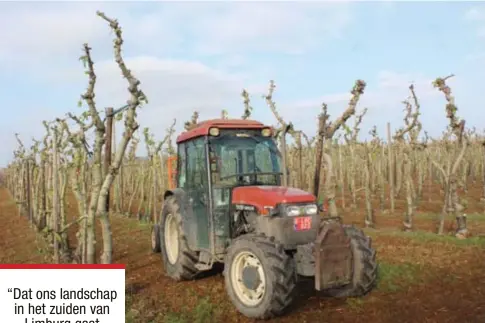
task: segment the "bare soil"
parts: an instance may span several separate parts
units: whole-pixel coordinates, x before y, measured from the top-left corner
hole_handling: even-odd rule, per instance
[[[375,322],[436,322],[485,323],[485,239],[479,236],[485,232],[485,205],[480,202],[480,187],[473,187],[466,193],[468,205],[469,221],[472,237],[466,240],[458,240],[451,236],[437,236],[432,233],[436,227],[435,219],[441,208],[442,197],[438,188],[426,188],[415,219],[417,233],[401,233],[404,200],[397,200],[395,214],[376,211],[377,229],[367,230],[377,251],[380,264],[380,279],[378,288],[364,298],[339,300],[326,298],[313,291],[311,282],[301,284],[297,301],[286,316],[272,320],[272,322]],[[176,283],[165,277],[161,257],[150,251],[150,225],[127,217],[111,216],[114,244],[114,262],[127,264],[127,315],[126,322],[200,323],[225,322],[254,322],[236,312],[226,296],[223,278],[217,271],[195,281]],[[15,204],[6,189],[0,189],[0,263],[46,262],[46,246],[24,217],[19,217]],[[364,212],[360,206],[356,209],[345,208],[342,213],[345,222],[363,226]],[[76,212],[75,200],[69,197],[68,212],[74,217]],[[453,230],[454,219],[447,219],[447,230]],[[350,204],[350,198],[346,196],[346,203]],[[75,238],[72,231],[70,237]]]

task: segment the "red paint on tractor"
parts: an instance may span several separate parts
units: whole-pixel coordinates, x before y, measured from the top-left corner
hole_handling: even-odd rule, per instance
[[[252,205],[258,208],[260,212],[264,210],[264,207],[274,207],[279,203],[315,203],[316,199],[314,195],[300,189],[288,187],[276,186],[241,186],[233,189],[232,198],[232,203],[237,204],[241,204]]]
[[[184,132],[179,135],[176,140],[177,144],[197,137],[204,136],[209,134],[209,129],[213,127],[223,129],[255,129],[272,128],[257,121],[252,120],[232,119],[213,119],[198,123],[193,129]]]

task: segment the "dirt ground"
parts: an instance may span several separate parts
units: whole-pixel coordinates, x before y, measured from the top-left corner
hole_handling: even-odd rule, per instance
[[[485,239],[479,236],[485,232],[485,205],[480,202],[480,190],[478,186],[467,192],[468,222],[473,236],[466,240],[458,240],[451,236],[438,236],[434,235],[436,214],[441,208],[441,197],[438,189],[426,190],[432,194],[425,194],[415,219],[417,232],[405,233],[400,231],[404,202],[397,201],[395,214],[376,212],[377,230],[367,230],[377,251],[380,265],[379,287],[364,298],[340,300],[326,298],[313,291],[311,283],[302,283],[299,289],[299,297],[286,316],[272,320],[272,322],[371,322],[375,323],[394,322],[455,322],[485,323]],[[150,225],[133,219],[119,216],[112,216],[112,224],[114,244],[114,262],[127,264],[127,315],[126,322],[150,322],[171,323],[254,322],[237,313],[226,297],[222,274],[213,273],[195,281],[176,283],[165,277],[161,257],[150,251]],[[23,217],[19,217],[15,204],[6,190],[0,188],[0,263],[47,262],[47,247]],[[360,206],[357,210],[345,209],[342,213],[345,222],[363,226],[363,212]],[[69,213],[75,213],[75,203],[73,199],[68,207]],[[453,219],[447,219],[447,230],[453,230]]]

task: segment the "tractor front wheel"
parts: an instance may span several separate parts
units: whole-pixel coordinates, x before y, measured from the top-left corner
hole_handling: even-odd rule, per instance
[[[230,299],[239,312],[250,318],[266,319],[283,314],[284,310],[292,303],[296,284],[296,270],[294,260],[287,254],[281,245],[276,243],[273,238],[269,238],[263,235],[248,234],[235,239],[226,252],[224,273],[226,289]]]
[[[341,288],[334,288],[325,291],[325,294],[335,298],[356,297],[363,296],[369,292],[375,287],[377,282],[378,266],[376,260],[376,252],[371,245],[371,238],[365,235],[362,230],[350,225],[345,225],[344,229],[347,235],[351,240],[352,261],[353,269],[352,279],[351,283]]]
[[[198,261],[198,257],[196,253],[191,250],[188,246],[186,236],[182,226],[182,216],[180,213],[180,207],[174,197],[170,196],[165,200],[163,208],[160,229],[160,237],[161,253],[165,269],[168,276],[177,281],[193,279],[199,272],[195,265]]]

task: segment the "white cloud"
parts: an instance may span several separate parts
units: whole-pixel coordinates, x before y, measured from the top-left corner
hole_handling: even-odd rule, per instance
[[[98,77],[97,96],[98,108],[123,105],[127,98],[126,85],[112,59],[112,35],[106,23],[94,14],[98,9],[119,20],[123,29],[125,44],[124,50],[128,65],[140,80],[151,103],[140,112],[140,124],[151,128],[158,138],[164,135],[164,130],[176,116],[179,130],[194,110],[198,110],[203,118],[218,116],[222,108],[228,109],[233,116],[240,116],[242,109],[240,93],[243,86],[257,97],[266,90],[266,85],[253,84],[247,75],[240,73],[229,73],[224,70],[240,67],[246,62],[246,49],[272,50],[290,44],[292,49],[303,50],[326,28],[326,35],[336,36],[345,23],[345,10],[337,6],[312,4],[312,5],[216,3],[94,3],[90,2],[38,3],[13,3],[1,2],[0,7],[0,70],[3,75],[20,75],[26,79],[32,79],[45,88],[52,88],[52,95],[61,88],[79,88],[69,102],[59,102],[62,110],[52,111],[42,111],[42,118],[50,119],[73,110],[80,92],[86,87],[86,78],[77,59],[81,54],[82,43],[88,42],[93,49],[93,56]],[[10,129],[20,129],[27,141],[33,136],[39,137],[43,132],[37,107],[32,107],[31,120],[11,120],[0,136],[7,139],[0,152],[1,164],[10,159],[15,142]],[[208,47],[213,46],[219,53],[226,53],[210,66],[193,59]],[[341,12],[342,24],[334,19],[327,19],[324,24],[317,22],[335,11]],[[309,17],[305,22],[306,13],[319,7],[326,11],[325,15]],[[25,89],[34,93],[36,89]],[[175,59],[180,56],[189,58]]]
[[[432,85],[433,78],[429,78],[419,73],[398,73],[385,70],[378,73],[378,83],[377,88],[379,92],[386,92],[405,97],[409,94],[408,87],[413,84],[417,93],[419,93],[421,99],[426,99],[436,95],[436,91]]]
[[[484,19],[485,17],[482,8],[474,7],[466,11],[464,16],[466,20],[473,21],[479,21]]]
[[[368,84],[364,94],[361,98],[359,106],[372,107],[372,109],[384,109],[393,102],[397,102],[398,104],[409,96],[409,84],[414,84],[416,92],[422,100],[431,97],[436,96],[436,92],[431,85],[432,79],[419,74],[401,73],[385,70],[378,72],[376,84]],[[325,95],[318,99],[312,99],[298,102],[293,105],[300,108],[320,106],[323,101],[329,105],[347,103],[351,96],[350,91],[353,84],[349,82],[349,91],[345,93],[337,93]],[[383,112],[379,110],[379,113]]]
[[[97,10],[105,12],[109,17],[118,19],[121,25],[128,52],[156,52],[161,54],[176,50],[182,41],[178,26],[183,26],[184,22],[173,15],[170,7],[162,11],[164,4],[156,3],[141,3],[119,2],[115,3],[77,2],[57,2],[13,3],[1,2],[0,7],[0,69],[11,67],[16,69],[25,68],[27,62],[29,68],[44,68],[54,72],[70,64],[75,64],[81,53],[82,45],[87,42],[94,49],[93,54],[96,60],[106,59],[111,56],[111,45],[112,33],[107,23],[95,14]]]
[[[243,86],[258,100],[267,89],[267,84],[260,84],[245,66],[248,60],[247,54],[276,52],[301,53],[321,45],[333,37],[339,37],[350,21],[350,12],[347,4],[325,3],[156,3],[94,3],[90,2],[38,3],[4,3],[0,4],[0,71],[33,79],[43,85],[52,83],[52,88],[69,85],[82,91],[87,82],[77,59],[81,54],[82,43],[88,42],[93,49],[92,53],[98,77],[98,92],[97,99],[99,107],[123,105],[126,98],[126,86],[112,60],[112,35],[106,22],[95,15],[97,9],[120,21],[125,41],[124,50],[130,68],[135,72],[150,100],[149,104],[140,115],[142,124],[158,129],[164,128],[176,116],[181,124],[196,109],[208,117],[217,116],[223,108],[228,109],[232,115],[240,115],[242,108],[240,93]],[[210,54],[218,54],[217,61],[205,65],[194,57]],[[78,97],[76,93],[71,102],[65,102],[66,107],[73,107]],[[265,79],[268,73],[257,70]],[[262,110],[257,108],[256,115]]]
[[[483,6],[478,6],[480,7],[475,7],[471,8],[465,12],[464,17],[465,20],[468,21],[476,26],[476,30],[477,36],[481,37],[485,37],[485,7]]]
[[[139,114],[139,123],[144,127],[149,127],[159,138],[163,136],[166,128],[171,124],[173,119],[177,119],[178,129],[181,130],[183,123],[189,119],[194,110],[198,111],[202,118],[218,117],[223,109],[227,109],[233,113],[242,114],[242,103],[240,95],[244,82],[243,76],[225,73],[198,62],[158,58],[153,56],[125,57],[126,64],[141,82],[141,88],[148,97],[149,104],[142,108]],[[112,61],[101,61],[96,64],[97,82],[96,86],[97,92],[96,98],[98,109],[108,106],[119,107],[125,104],[128,98],[127,83],[121,76],[118,66]],[[86,78],[78,69],[78,73],[69,72],[65,77],[71,77],[70,81],[81,84],[87,82]]]
[[[10,3],[2,2],[0,6],[0,64],[7,62],[8,64],[25,62],[41,64],[50,61],[74,60],[79,54],[81,45],[88,41],[95,49],[110,39],[107,23],[95,15],[97,8],[110,16],[119,19],[124,31],[125,38],[132,51],[144,53],[149,52],[177,54],[183,52],[241,55],[250,52],[272,51],[297,53],[313,48],[332,37],[338,37],[351,20],[347,4],[317,3],[189,3],[96,3],[88,2],[44,3]],[[97,54],[103,59],[107,58],[108,51],[106,47],[103,52]]]
[[[297,54],[322,45],[328,39],[341,36],[341,32],[350,22],[350,14],[347,4],[337,3],[308,3],[286,2],[275,3],[245,2],[247,3],[237,2],[230,5],[222,4],[218,6],[217,10],[204,11],[204,14],[199,15],[191,22],[194,26],[194,34],[196,41],[196,48],[205,53],[271,52]]]
[[[12,62],[36,60],[37,63],[49,58],[60,59],[79,51],[83,43],[89,40],[95,41],[100,35],[92,4],[68,3],[56,3],[57,7],[36,3],[21,3],[17,4],[3,3],[0,6],[0,38],[2,42],[0,49],[0,57],[3,61]]]
[[[365,136],[372,126],[376,125],[381,135],[385,135],[385,124],[390,121],[392,126],[397,128],[401,125],[404,114],[403,110],[404,106],[402,102],[410,96],[409,85],[413,83],[422,108],[422,120],[424,125],[434,122],[445,125],[446,121],[444,115],[440,120],[436,120],[436,115],[440,115],[441,111],[443,107],[439,100],[441,95],[432,85],[433,79],[420,74],[398,73],[393,71],[383,70],[377,74],[377,83],[368,83],[367,87],[358,104],[358,111],[368,108],[367,114],[363,121],[361,134]],[[299,101],[283,105],[285,118],[294,122],[295,126],[306,131],[311,134],[316,131],[316,116],[321,110],[321,106],[324,101],[328,106],[328,111],[332,120],[339,116],[345,109],[351,97],[350,91],[354,83],[349,82],[349,92],[327,94],[317,98]],[[450,81],[451,86],[454,81]]]
[[[244,67],[247,61],[246,54],[276,52],[299,53],[316,48],[331,38],[339,37],[350,21],[350,12],[347,4],[326,3],[165,3],[118,3],[67,2],[63,3],[0,3],[0,71],[15,73],[22,71],[25,78],[32,78],[43,84],[50,83],[53,87],[69,84],[79,87],[79,94],[87,83],[77,59],[81,54],[81,45],[87,41],[93,49],[92,53],[98,77],[98,92],[97,99],[99,107],[122,105],[126,99],[126,86],[112,60],[112,36],[106,22],[95,15],[97,9],[120,21],[125,41],[125,55],[130,68],[135,72],[150,100],[150,104],[140,114],[147,126],[162,128],[170,123],[173,117],[177,116],[180,124],[196,109],[206,116],[218,115],[224,107],[239,116],[241,108],[240,92],[244,86],[258,99],[267,89],[267,84],[262,85],[250,77],[250,71]],[[217,62],[207,65],[192,57],[218,53]],[[78,95],[65,105],[74,106]],[[174,57],[187,57],[180,60]]]
[[[96,100],[99,110],[107,106],[120,107],[128,100],[127,86],[112,58],[111,50],[112,36],[106,23],[94,15],[97,8],[118,19],[124,30],[126,63],[140,81],[150,103],[139,112],[139,122],[142,127],[149,127],[159,140],[164,136],[166,127],[177,117],[178,132],[194,110],[200,111],[201,119],[217,117],[223,108],[229,110],[230,116],[239,117],[242,112],[241,88],[246,88],[252,95],[252,104],[255,108],[253,118],[273,124],[274,119],[261,97],[267,90],[268,85],[260,82],[270,73],[258,71],[262,79],[256,79],[254,71],[247,70],[248,54],[271,53],[285,53],[296,54],[322,48],[331,38],[340,37],[351,20],[348,4],[324,3],[189,3],[84,3],[69,2],[52,4],[40,3],[0,4],[0,71],[8,69],[22,70],[26,77],[35,77],[55,88],[60,84],[69,84],[83,91],[87,81],[77,57],[81,55],[81,45],[88,41],[92,47],[98,79]],[[409,95],[408,86],[413,81],[424,107],[439,95],[431,86],[431,79],[422,75],[380,71],[375,84],[370,83],[358,107],[369,107],[369,115],[365,120],[361,131],[366,133],[373,124],[391,121],[393,125],[399,125],[403,116],[401,101]],[[351,95],[347,91],[288,103],[276,101],[284,118],[310,134],[314,133],[316,116],[320,111],[322,102],[326,102],[333,118],[341,113]],[[40,121],[24,124],[26,138],[43,132]],[[66,105],[66,111],[72,111],[78,97],[74,96]],[[217,61],[212,57],[204,61],[194,58],[217,53]],[[0,154],[0,165],[6,152],[2,150]],[[61,116],[56,110],[48,115]],[[349,80],[348,91],[352,88],[352,80]],[[0,131],[0,138],[7,134]],[[37,119],[34,111],[31,119]],[[11,148],[15,144],[12,137]]]

